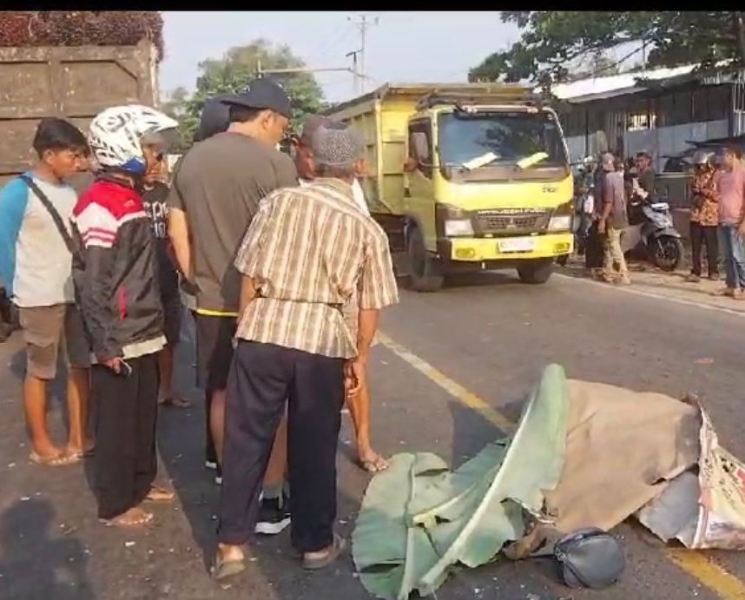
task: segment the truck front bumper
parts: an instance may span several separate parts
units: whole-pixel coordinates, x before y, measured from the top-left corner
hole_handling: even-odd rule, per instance
[[[437,245],[437,252],[441,260],[460,263],[497,262],[513,263],[524,260],[556,257],[571,253],[573,249],[573,235],[570,231],[550,234],[531,236],[488,238],[439,238]],[[500,264],[495,264],[490,268],[499,268]]]

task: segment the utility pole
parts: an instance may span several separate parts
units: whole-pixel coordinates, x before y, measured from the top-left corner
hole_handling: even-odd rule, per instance
[[[359,52],[360,56],[359,63],[359,71],[361,75],[361,89],[364,94],[366,77],[365,72],[365,59],[366,39],[367,29],[372,26],[379,24],[379,18],[375,17],[374,21],[368,21],[368,16],[364,14],[360,16],[358,21],[353,21],[352,17],[348,17],[348,21],[353,22],[359,28],[360,32],[361,43]]]
[[[353,87],[355,95],[360,95],[362,92],[362,79],[360,76],[358,69],[358,56],[361,52],[361,50],[357,50],[349,52],[344,56],[347,58],[352,57],[353,65],[352,69],[353,73]]]

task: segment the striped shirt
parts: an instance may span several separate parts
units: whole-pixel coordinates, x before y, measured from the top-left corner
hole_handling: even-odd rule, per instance
[[[381,227],[356,205],[350,185],[339,179],[315,179],[306,187],[278,190],[265,198],[245,236],[235,260],[236,270],[255,281],[257,296],[248,305],[240,320],[236,336],[241,339],[271,344],[336,358],[353,358],[357,353],[355,334],[343,317],[342,308],[358,289],[360,309],[379,309],[398,302],[398,294],[387,238]]]

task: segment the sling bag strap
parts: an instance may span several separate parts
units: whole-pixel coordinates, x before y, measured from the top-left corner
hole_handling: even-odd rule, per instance
[[[32,179],[26,175],[20,175],[20,177],[39,199],[54,221],[55,225],[63,239],[66,246],[73,257],[77,261],[83,265],[82,257],[78,251],[72,238],[65,225],[61,216],[47,196]]]

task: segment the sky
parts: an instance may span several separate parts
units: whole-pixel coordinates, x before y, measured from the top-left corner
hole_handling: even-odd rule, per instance
[[[230,47],[247,44],[261,36],[272,42],[289,45],[293,52],[311,68],[351,67],[352,59],[345,54],[360,48],[360,30],[349,18],[359,19],[361,12],[162,12],[164,21],[165,56],[160,68],[160,87],[163,98],[179,85],[193,91],[198,73],[198,63],[207,58],[220,58]],[[368,28],[366,48],[366,74],[372,78],[367,84],[368,91],[387,82],[466,82],[469,68],[476,66],[492,52],[509,47],[519,36],[517,28],[512,24],[501,23],[498,11],[485,12],[365,12],[369,20],[379,19],[378,24]],[[355,97],[352,73],[332,72],[316,74],[328,101],[339,101]]]

